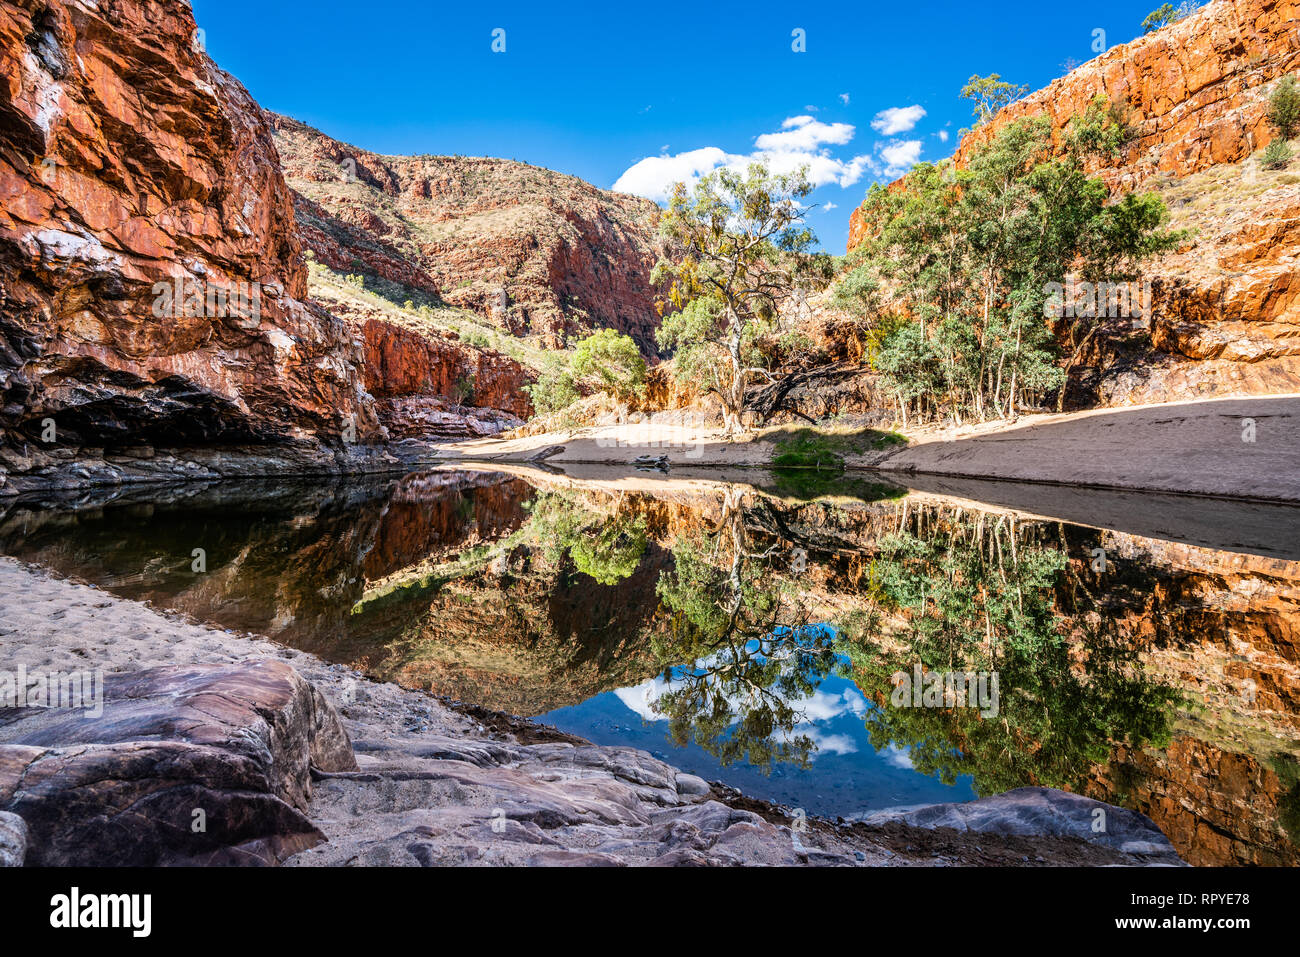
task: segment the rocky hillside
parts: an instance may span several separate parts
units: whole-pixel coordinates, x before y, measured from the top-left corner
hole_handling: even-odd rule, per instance
[[[1261,169],[1255,158],[1274,134],[1266,119],[1268,98],[1280,78],[1300,70],[1299,6],[1290,0],[1215,0],[1186,19],[1109,51],[1001,111],[988,124],[965,137],[953,158],[959,166],[1004,126],[1024,117],[1047,117],[1056,143],[1063,145],[1068,122],[1100,94],[1125,111],[1133,134],[1117,161],[1091,164],[1117,195],[1137,189],[1160,191],[1173,211],[1173,226],[1191,231],[1184,248],[1150,265],[1146,275],[1153,316],[1138,329],[1128,316],[1106,325],[1071,388],[1071,400],[1084,405],[1119,405],[1233,394],[1300,392],[1300,278],[1295,253],[1300,236],[1300,160],[1275,173]],[[855,209],[851,223],[850,251],[861,241],[862,221]]]
[[[55,483],[109,482],[238,470],[323,471],[381,468],[392,462],[376,445],[386,439],[491,434],[519,424],[532,410],[522,386],[536,378],[516,357],[461,339],[456,330],[405,312],[386,299],[366,295],[304,258],[292,193],[281,171],[270,121],[242,86],[208,59],[188,6],[116,0],[100,4],[0,2],[0,55],[7,76],[0,93],[0,490]],[[397,282],[435,292],[433,281],[413,268],[378,270]]]
[[[506,333],[555,349],[567,338],[608,326],[632,336],[646,352],[655,352],[654,331],[658,322],[650,273],[658,257],[655,203],[603,190],[570,176],[508,160],[441,156],[394,157],[377,155],[339,142],[292,119],[271,115],[277,145],[294,199],[301,236],[320,262],[337,272],[367,274],[404,288],[415,301],[423,295],[472,311]]]
[[[281,174],[268,122],[246,91],[203,53],[189,4],[125,0],[49,3],[0,1],[0,272],[0,425],[5,468],[20,471],[112,450],[241,443],[341,450],[349,424],[361,445],[381,436],[362,378],[361,351],[347,325],[307,301],[307,274],[296,233],[291,195]]]

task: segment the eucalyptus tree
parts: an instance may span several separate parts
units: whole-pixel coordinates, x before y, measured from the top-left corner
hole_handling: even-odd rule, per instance
[[[655,700],[655,709],[669,718],[671,736],[679,745],[693,740],[725,765],[742,760],[766,770],[776,761],[806,766],[816,746],[810,737],[797,731],[804,718],[803,704],[835,666],[834,632],[811,621],[811,609],[798,583],[788,543],[753,530],[748,523],[757,509],[730,490],[723,499],[721,516],[715,524],[695,528],[673,543],[674,567],[661,576],[656,592],[670,616],[668,628],[652,640],[652,648],[662,667],[667,690]]]
[[[1114,201],[1102,180],[1086,176],[1079,150],[1110,150],[1122,137],[1109,124],[1120,122],[1098,104],[1061,155],[1054,152],[1047,120],[1027,119],[1008,124],[972,153],[964,170],[945,164],[918,164],[896,189],[873,185],[861,209],[866,239],[855,254],[851,288],[860,290],[865,323],[887,331],[875,359],[886,390],[895,396],[905,421],[910,410],[922,417],[1014,417],[1022,404],[1062,391],[1066,380],[1053,330],[1045,320],[1053,293],[1072,274],[1100,283],[1135,279],[1143,261],[1178,244],[1181,235],[1162,229],[1168,213],[1158,196],[1129,194]]]
[[[660,261],[653,272],[654,281],[668,286],[668,303],[675,310],[665,316],[656,337],[663,348],[675,351],[675,376],[699,390],[716,394],[721,401],[728,433],[740,431],[748,393],[753,382],[774,382],[779,375],[759,344],[762,337],[783,330],[783,320],[790,320],[811,280],[815,236],[804,224],[806,209],[803,202],[813,190],[804,167],[785,174],[773,173],[764,163],[751,163],[745,172],[725,167],[702,178],[691,192],[679,182],[661,219],[661,235],[678,255]]]

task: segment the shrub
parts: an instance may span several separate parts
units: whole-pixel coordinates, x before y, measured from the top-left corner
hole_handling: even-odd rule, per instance
[[[523,387],[530,397],[536,416],[545,416],[566,408],[578,399],[578,394],[572,374],[568,369],[560,369],[544,373],[535,384]]]
[[[1279,136],[1270,142],[1261,156],[1260,163],[1265,169],[1276,170],[1284,169],[1294,156],[1294,152],[1287,142]]]
[[[1281,138],[1287,140],[1293,138],[1300,127],[1300,94],[1294,77],[1287,76],[1280,80],[1270,97],[1268,116],[1269,123],[1278,131]]]
[[[574,381],[586,383],[597,391],[604,392],[621,401],[626,401],[644,393],[647,365],[636,344],[631,338],[612,329],[602,329],[579,342],[571,363],[571,373]]]

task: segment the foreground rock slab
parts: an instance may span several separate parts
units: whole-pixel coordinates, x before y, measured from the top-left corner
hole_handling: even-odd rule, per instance
[[[1124,854],[1145,856],[1151,863],[1182,864],[1173,845],[1150,819],[1143,814],[1051,788],[1027,787],[971,802],[949,803],[882,811],[862,817],[863,823],[874,826],[896,821],[923,828],[950,828],[957,831],[990,834],[1076,838],[1112,848]]]
[[[349,740],[332,707],[288,665],[275,660],[242,664],[171,666],[106,677],[101,711],[32,707],[0,710],[0,809],[20,815],[28,830],[27,864],[47,865],[271,864],[324,838],[306,816],[311,796],[310,768],[341,772],[356,768]]]

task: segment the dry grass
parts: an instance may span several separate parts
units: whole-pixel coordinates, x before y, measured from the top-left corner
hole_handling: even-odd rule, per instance
[[[499,352],[538,372],[546,371],[568,360],[568,351],[548,349],[534,341],[505,333],[473,312],[439,303],[424,293],[371,277],[365,277],[366,287],[359,287],[320,263],[313,262],[311,266],[309,292],[312,299],[343,316],[380,318],[400,327],[431,337],[454,336],[467,345]],[[406,309],[398,300],[414,302],[416,309]]]

